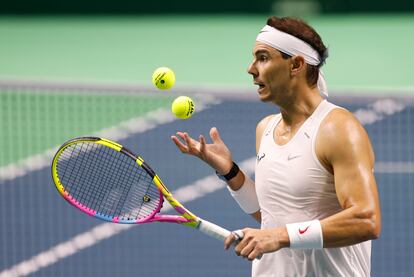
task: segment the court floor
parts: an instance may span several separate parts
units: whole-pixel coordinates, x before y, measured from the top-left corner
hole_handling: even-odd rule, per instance
[[[0,223],[1,229],[0,276],[20,276],[5,274],[12,272],[32,272],[34,276],[192,276],[250,276],[250,263],[237,257],[232,251],[225,252],[221,243],[183,226],[160,223],[121,228],[91,218],[73,208],[60,198],[52,182],[49,165],[39,169],[29,170],[19,176],[0,180]],[[189,120],[170,122],[158,125],[148,130],[129,135],[119,141],[123,144],[137,152],[158,171],[164,182],[181,196],[186,206],[201,217],[230,229],[238,229],[242,227],[258,227],[257,223],[242,213],[220,182],[209,168],[191,157],[182,155],[169,139],[177,130],[185,130],[194,135],[206,134],[211,126],[215,126],[220,130],[223,139],[233,151],[235,160],[240,161],[251,173],[254,156],[254,132],[257,121],[265,115],[277,112],[271,106],[260,103],[256,100],[224,100],[209,105]],[[413,180],[414,172],[412,165],[414,154],[412,143],[414,132],[412,124],[414,109],[411,99],[395,98],[360,98],[338,97],[330,100],[349,109],[364,123],[373,143],[377,159],[376,175],[381,199],[383,219],[383,231],[380,239],[373,242],[372,261],[372,276],[407,276],[414,271],[413,255],[414,251],[413,234],[407,231],[414,228],[414,205],[411,199],[414,194]],[[191,193],[191,187],[201,183],[215,188],[197,195]],[[190,188],[179,193],[182,188]]]

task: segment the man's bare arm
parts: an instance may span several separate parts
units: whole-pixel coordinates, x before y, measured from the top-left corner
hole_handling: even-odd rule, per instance
[[[344,110],[334,110],[323,122],[318,135],[316,144],[317,154],[321,161],[334,175],[336,193],[340,204],[343,209],[342,211],[327,218],[321,220],[324,242],[324,247],[339,247],[346,246],[377,238],[379,236],[381,228],[381,218],[380,207],[376,183],[373,171],[375,156],[369,138],[363,127],[352,114]]]

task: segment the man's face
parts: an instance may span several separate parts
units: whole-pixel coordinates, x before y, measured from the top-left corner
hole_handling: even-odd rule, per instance
[[[261,100],[267,102],[280,103],[284,96],[289,92],[290,74],[290,59],[284,59],[279,51],[265,44],[256,41],[253,51],[253,61],[248,68],[248,73],[252,75],[253,77],[254,84],[259,86],[257,91]]]

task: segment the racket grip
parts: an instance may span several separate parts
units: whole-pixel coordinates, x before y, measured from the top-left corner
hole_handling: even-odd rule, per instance
[[[199,218],[200,222],[197,228],[197,229],[203,233],[209,236],[217,239],[221,241],[224,241],[226,237],[230,235],[231,233],[230,231],[223,228],[215,224],[205,220]]]
[[[226,237],[230,235],[232,232],[231,232],[217,225],[205,220],[200,219],[199,218],[200,222],[197,228],[199,230],[203,233],[211,237],[215,238],[219,240],[224,241]],[[234,234],[237,238],[233,243],[234,246],[236,246],[244,236],[244,235],[243,231],[239,230],[235,230],[237,231],[233,231],[233,235]],[[260,255],[255,259],[259,260],[263,257]]]

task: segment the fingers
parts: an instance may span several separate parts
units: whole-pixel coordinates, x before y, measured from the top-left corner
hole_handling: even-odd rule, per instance
[[[251,261],[255,259],[261,259],[262,255],[261,247],[260,246],[251,231],[249,230],[253,230],[247,228],[242,230],[237,230],[242,233],[241,234],[241,239],[239,243],[235,246],[235,251],[236,255],[246,258]],[[232,234],[238,233],[237,232],[237,231],[232,232]],[[238,235],[234,236],[232,237],[238,237],[236,236]]]
[[[178,136],[171,136],[171,138],[176,145],[182,153],[192,154],[195,155],[199,152],[197,146],[198,142],[193,139],[185,132],[177,132],[176,135]],[[183,139],[184,143],[181,141]]]
[[[254,249],[254,246],[252,242],[250,242],[240,251],[239,255],[243,257],[248,258],[250,254],[251,254]]]
[[[189,133],[183,132],[177,132],[176,135],[181,138],[181,139],[185,141],[186,136],[189,137],[188,134]]]
[[[261,250],[259,245],[254,240],[250,240],[250,242],[241,250],[240,255],[241,256],[248,259],[248,260],[252,261],[255,259],[261,259],[262,255],[262,250]]]
[[[260,260],[261,259],[263,255],[259,252],[261,251],[257,251],[255,248],[252,252],[251,251],[247,258],[248,260],[252,261],[256,259]]]
[[[246,229],[242,230],[238,230],[233,232],[231,232],[235,234],[235,238],[236,236],[239,240],[237,244],[235,245],[235,249],[236,255],[240,256],[242,251],[248,243],[249,238],[246,238],[245,234]]]
[[[181,142],[176,136],[171,136],[171,138],[172,140],[182,153],[187,153],[188,151],[188,147]]]
[[[193,147],[194,149],[193,145],[192,140],[189,136],[188,133],[185,132],[183,135],[183,138],[187,145],[190,151]]]
[[[222,141],[217,128],[215,127],[214,127],[210,129],[210,136],[213,142],[214,143],[218,142],[221,143]]]
[[[232,245],[238,240],[238,236],[235,235],[233,231],[225,240],[224,243],[224,248],[225,250],[229,249],[231,245]]]
[[[201,135],[199,136],[200,148],[200,152],[203,153],[205,151],[206,147],[206,143],[205,139],[203,135]]]

